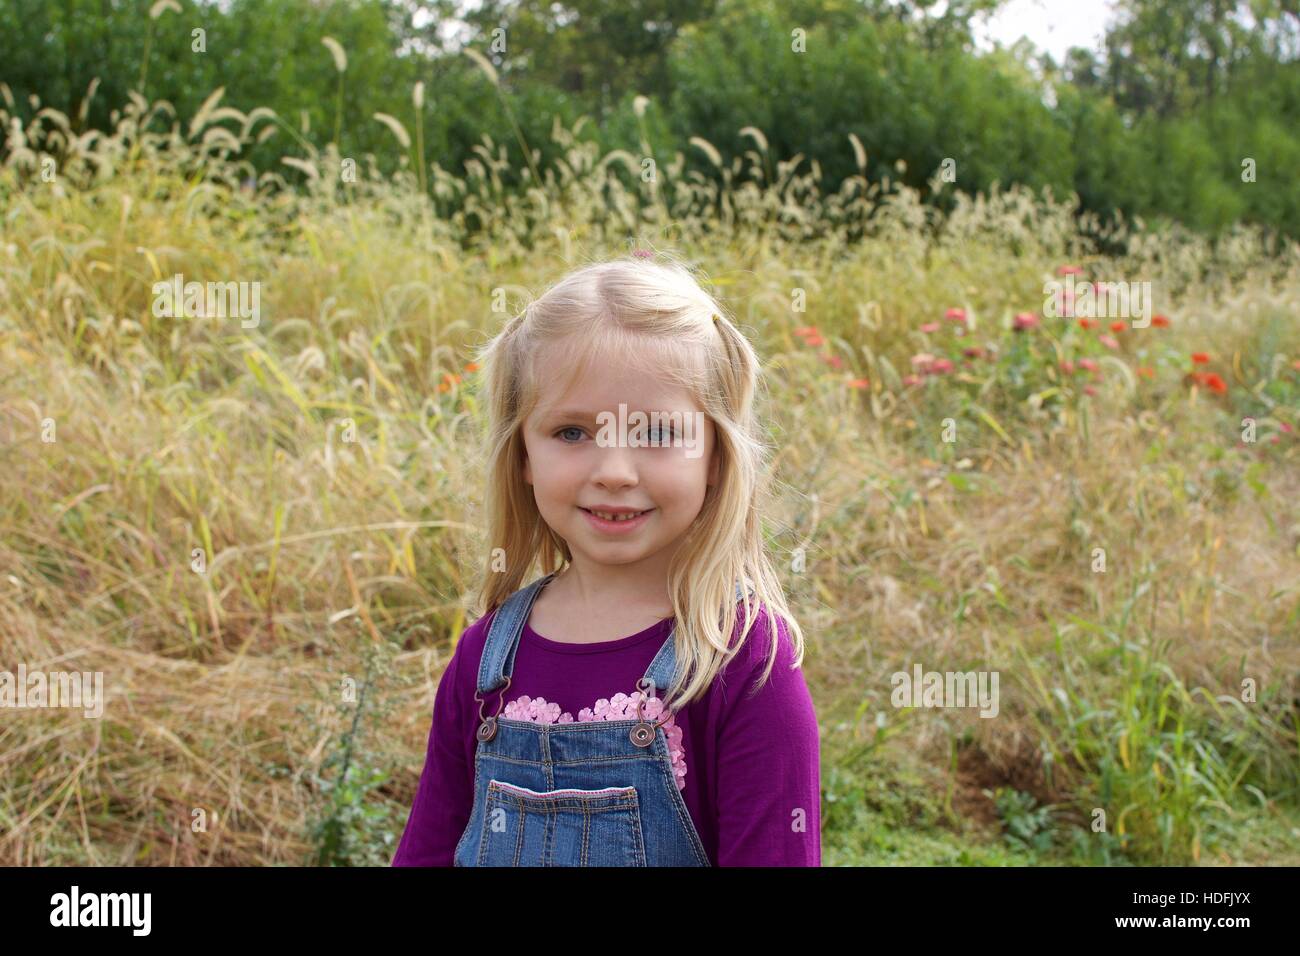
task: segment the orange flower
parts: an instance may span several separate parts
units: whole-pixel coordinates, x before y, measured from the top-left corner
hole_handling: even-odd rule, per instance
[[[1128,326],[1122,321],[1116,321],[1111,323],[1109,327],[1112,332],[1118,333],[1124,331]]]
[[[1136,371],[1138,375],[1144,377],[1152,379],[1156,376],[1153,368],[1147,367],[1138,367]]]
[[[480,370],[480,366],[475,362],[469,362],[465,367],[464,371],[471,373],[476,372]]]
[[[857,379],[852,379],[846,383],[848,387],[855,389],[861,389],[869,386],[869,379],[863,378],[859,378]]]
[[[1078,321],[1080,327],[1086,330],[1096,328],[1099,324],[1096,320],[1088,318],[1080,318]]]
[[[1197,352],[1191,354],[1191,359],[1194,364],[1205,364],[1210,362],[1210,357],[1208,353],[1201,352]]]
[[[1156,327],[1166,328],[1170,326],[1170,321],[1165,315],[1154,315],[1151,321],[1151,324]]]

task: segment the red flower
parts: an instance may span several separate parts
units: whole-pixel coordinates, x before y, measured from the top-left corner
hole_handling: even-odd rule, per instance
[[[1139,376],[1153,379],[1155,375],[1154,369],[1147,367],[1138,367],[1136,371]]]
[[[984,352],[983,347],[973,346],[963,349],[963,355],[968,358],[978,358],[983,356]]]
[[[952,370],[954,366],[952,361],[945,358],[939,358],[933,363],[931,370],[938,374],[942,374]]]
[[[1088,318],[1081,318],[1078,320],[1079,326],[1085,330],[1095,328],[1100,324],[1096,320]]]
[[[1210,357],[1208,353],[1201,352],[1197,352],[1191,354],[1191,359],[1194,364],[1205,364],[1210,362]]]
[[[823,359],[832,367],[838,370],[843,367],[843,360],[838,356],[831,354],[823,355]]]
[[[1225,394],[1229,388],[1226,383],[1220,376],[1215,373],[1208,373],[1205,378],[1204,383],[1210,390],[1218,394]]]
[[[1170,326],[1170,320],[1164,315],[1157,314],[1151,319],[1151,324],[1156,327],[1166,328]]]
[[[824,344],[824,340],[820,334],[815,333],[805,337],[804,340],[805,345],[812,347],[819,347]]]
[[[1111,323],[1109,327],[1112,332],[1117,333],[1124,331],[1128,326],[1122,321],[1116,321]]]
[[[1113,349],[1118,349],[1119,345],[1118,341],[1112,336],[1107,334],[1099,335],[1098,341],[1107,348]]]

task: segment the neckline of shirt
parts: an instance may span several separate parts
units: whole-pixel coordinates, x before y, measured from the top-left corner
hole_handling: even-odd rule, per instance
[[[525,622],[521,639],[533,644],[541,649],[557,653],[584,654],[618,651],[652,639],[664,637],[674,620],[673,616],[661,620],[645,629],[625,637],[607,641],[580,643],[556,641],[545,637],[534,630],[529,623]]]

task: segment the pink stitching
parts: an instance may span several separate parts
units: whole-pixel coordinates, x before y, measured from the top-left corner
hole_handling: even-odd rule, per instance
[[[612,787],[595,790],[567,789],[544,792],[538,792],[530,789],[500,781],[493,780],[489,783],[499,788],[535,797],[550,797],[570,795],[595,796],[600,795],[615,795],[635,793],[635,788],[627,787]]]
[[[561,713],[558,703],[548,702],[542,697],[532,698],[525,694],[514,701],[507,703],[502,712],[503,718],[546,724],[562,724],[575,722],[573,715],[567,711]],[[576,722],[591,722],[599,720],[618,720],[637,719],[637,704],[642,698],[641,691],[635,691],[630,695],[619,693],[610,698],[597,700],[594,707],[580,710]],[[675,784],[680,791],[684,789],[687,768],[682,740],[682,729],[675,724],[675,715],[670,715],[661,726],[667,737]],[[656,697],[646,698],[643,714],[647,719],[657,722],[663,714],[663,701]]]

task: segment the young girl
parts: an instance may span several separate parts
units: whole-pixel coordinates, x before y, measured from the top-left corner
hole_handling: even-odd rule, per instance
[[[492,560],[477,598],[487,612],[462,634],[437,689],[425,768],[393,865],[490,866],[820,866],[819,738],[816,715],[800,668],[805,643],[764,549],[760,511],[766,450],[752,406],[761,368],[754,349],[683,266],[627,257],[573,271],[511,321],[479,354],[489,418],[487,510]]]

